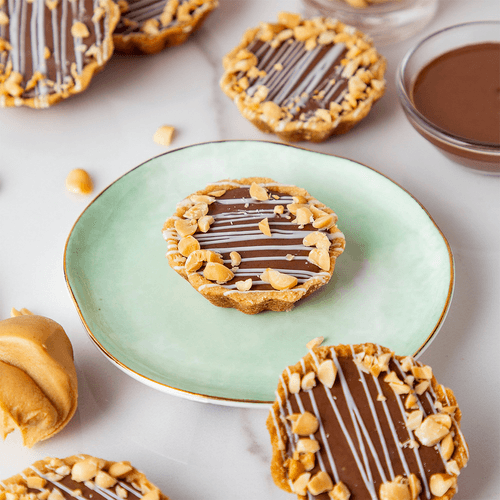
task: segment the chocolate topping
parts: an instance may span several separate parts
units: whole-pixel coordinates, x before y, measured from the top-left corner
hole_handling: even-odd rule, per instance
[[[292,490],[299,494],[294,485],[305,471],[298,469],[303,459],[303,440],[306,438],[318,443],[312,468],[305,469],[311,478],[320,472],[328,474],[333,485],[344,483],[351,495],[350,500],[378,500],[381,486],[391,482],[408,481],[413,476],[422,489],[419,498],[435,498],[432,492],[431,478],[441,474],[449,475],[450,453],[446,458],[440,442],[446,434],[432,442],[423,430],[426,419],[443,418],[452,425],[443,430],[453,436],[456,446],[466,446],[459,429],[459,415],[455,417],[456,403],[451,392],[435,384],[431,369],[410,358],[395,357],[389,350],[370,344],[359,346],[320,347],[311,349],[309,354],[293,367],[287,368],[280,379],[276,400],[267,423],[273,439],[274,450],[272,470],[276,482],[281,485],[286,481]],[[307,415],[312,419],[317,419],[318,425],[299,430],[297,417]],[[334,382],[328,384],[321,372],[323,362],[332,364]],[[307,498],[329,500],[328,490],[314,494],[309,490]],[[419,414],[421,419],[415,426],[409,424],[412,412]],[[285,476],[275,475],[277,463],[285,469]],[[304,387],[304,381],[312,375],[315,381]],[[468,456],[466,447],[461,465],[465,465]],[[292,381],[298,376],[299,387]],[[423,382],[423,389],[417,388]]]
[[[108,1],[84,0],[78,4],[69,0],[14,0],[14,2],[3,2],[0,11],[8,22],[0,23],[0,82],[4,81],[2,75],[7,78],[4,84],[5,96],[25,99],[34,98],[37,103],[35,107],[42,107],[48,105],[47,96],[54,94],[66,94],[81,90],[88,83],[83,76],[86,66],[91,63],[103,64],[110,56],[112,51],[111,34],[116,18],[111,22],[110,17],[118,16],[116,7]]]
[[[252,278],[253,282],[252,290],[271,290],[272,286],[261,281],[260,276],[268,267],[297,277],[301,283],[321,272],[320,268],[306,260],[311,248],[304,245],[302,241],[307,234],[317,230],[310,223],[301,228],[292,222],[295,217],[286,209],[286,205],[293,203],[292,197],[269,190],[270,200],[258,201],[250,197],[248,187],[229,189],[225,194],[219,197],[210,205],[208,214],[216,219],[206,234],[198,233],[194,235],[200,243],[201,248],[213,251],[222,255],[226,265],[230,265],[230,253],[235,250],[241,255],[242,259],[233,279],[223,286],[233,288],[237,281]],[[264,217],[268,219],[272,237],[265,236],[257,225]],[[273,213],[276,205],[283,205],[285,209],[282,215]],[[293,260],[287,260],[286,255],[294,255]],[[274,194],[279,199],[273,199]]]
[[[78,482],[73,480],[70,475],[65,476],[58,480],[54,479],[50,479],[52,475],[43,474],[35,468],[33,470],[46,479],[47,483],[45,487],[48,491],[58,490],[66,500],[112,500],[117,500],[117,496],[115,492],[116,485],[111,489],[97,487],[93,482]],[[120,481],[116,483],[127,491],[127,500],[139,500],[143,495],[140,491],[124,481]],[[27,488],[29,493],[40,493],[40,490]]]
[[[254,78],[249,81],[250,86],[247,90],[247,94],[251,96],[255,93],[260,85],[265,85],[269,90],[267,100],[288,108],[294,119],[301,118],[306,119],[314,114],[317,109],[328,109],[330,102],[341,102],[347,90],[349,78],[342,75],[344,67],[341,63],[348,49],[344,43],[319,45],[313,50],[306,50],[304,42],[295,41],[286,41],[278,46],[273,46],[269,43],[257,40],[248,45],[248,50],[258,57],[257,69],[265,71],[265,76]]]
[[[121,18],[116,27],[115,34],[125,35],[134,32],[141,32],[145,22],[152,19],[158,20],[158,27],[165,28],[172,26],[179,21],[177,15],[177,3],[180,5],[187,3],[189,0],[178,0],[178,2],[173,2],[170,0],[127,0],[127,6],[123,10]],[[170,3],[173,8],[168,8]]]
[[[458,48],[444,54],[432,61],[418,74],[412,90],[412,99],[416,108],[430,121],[446,131],[462,138],[500,146],[500,43],[482,43]]]
[[[323,17],[304,19],[298,14],[280,11],[277,24],[263,23],[245,32],[239,45],[223,58],[225,72],[220,81],[221,88],[234,102],[242,114],[262,131],[275,134],[287,141],[303,141],[321,142],[333,135],[346,133],[368,114],[372,106],[385,92],[384,74],[386,66],[386,60],[378,54],[370,39],[357,30],[334,19]]]
[[[139,471],[126,461],[115,462],[97,458],[89,455],[80,454],[61,459],[53,457],[47,457],[36,462],[18,474],[0,482],[0,498],[40,500],[168,500],[168,498]]]
[[[357,436],[361,429],[354,427],[345,393],[341,384],[337,383],[330,389],[319,383],[310,393],[301,394],[302,409],[314,413],[313,400],[321,417],[328,443],[324,442],[320,432],[315,433],[315,437],[320,443],[320,456],[331,478],[335,477],[327,452],[331,450],[339,479],[349,486],[352,500],[370,499],[369,491],[364,482],[361,471],[357,465],[345,434],[340,425],[326,391],[330,391],[360,460],[364,456],[360,446],[365,446],[372,481],[377,492],[383,482],[373,454],[365,437],[358,441]],[[394,441],[389,422],[381,403],[377,401],[378,389],[372,376],[361,375],[351,357],[338,359],[348,385],[350,393],[359,411],[358,415],[366,428],[387,480],[391,478],[391,473],[384,458],[382,440],[386,445],[394,475],[406,475],[405,467],[398,453],[399,446],[410,471],[418,474],[419,468],[415,451],[407,447],[401,447],[399,443],[407,443],[411,438],[405,426],[401,425],[402,417],[400,404],[404,405],[404,396],[398,395],[386,384],[381,383],[382,393],[387,398],[386,403],[391,419],[396,425],[398,444]],[[438,450],[433,447],[420,446],[418,452],[428,479],[433,473],[445,472],[445,467]],[[375,425],[375,419],[369,406],[366,393],[360,380],[360,376],[364,376],[382,432],[382,439]],[[296,398],[290,398],[292,413],[300,413],[301,409]],[[427,414],[433,412],[426,398],[420,398]],[[321,470],[318,459],[315,467],[311,472],[312,476]],[[399,369],[394,362],[390,362],[390,370],[399,373]],[[322,500],[330,500],[326,493],[315,497]],[[293,451],[289,449],[290,456]]]

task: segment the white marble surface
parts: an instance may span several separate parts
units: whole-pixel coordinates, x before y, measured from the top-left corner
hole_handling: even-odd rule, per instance
[[[115,56],[86,92],[43,112],[26,109],[0,110],[0,318],[7,318],[11,307],[25,307],[61,322],[73,342],[80,386],[79,410],[69,425],[55,437],[30,449],[24,449],[15,435],[0,443],[0,479],[6,478],[46,455],[64,456],[81,452],[116,460],[129,459],[174,500],[277,499],[295,498],[274,486],[269,472],[270,446],[265,424],[267,409],[239,409],[189,401],[165,394],[140,384],[111,365],[89,340],[66,289],[62,260],[65,241],[76,218],[90,200],[71,197],[64,188],[65,175],[75,167],[85,168],[93,175],[96,194],[125,172],[166,149],[155,144],[151,137],[159,125],[172,124],[178,129],[171,149],[199,142],[226,139],[271,139],[246,122],[218,87],[222,56],[236,44],[244,30],[262,20],[274,20],[278,11],[302,9],[299,0],[220,0],[220,8],[209,18],[202,30],[185,44],[154,56],[136,57]],[[432,366],[440,382],[453,388],[463,411],[463,430],[471,449],[471,461],[459,479],[458,500],[495,500],[500,492],[499,358],[500,290],[500,177],[489,177],[471,172],[444,158],[409,126],[397,101],[394,81],[395,69],[406,51],[427,33],[458,22],[500,18],[499,0],[442,0],[437,16],[422,33],[404,42],[381,48],[389,63],[387,93],[364,122],[348,134],[319,145],[299,144],[308,148],[357,160],[382,172],[412,193],[429,211],[450,242],[456,261],[456,288],[449,314],[436,340],[421,358]]]

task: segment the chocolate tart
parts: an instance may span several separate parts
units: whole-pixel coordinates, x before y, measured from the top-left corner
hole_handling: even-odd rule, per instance
[[[336,225],[337,217],[333,210],[314,198],[304,188],[281,184],[269,178],[254,177],[235,180],[225,180],[211,184],[180,202],[173,217],[168,218],[163,227],[163,235],[168,244],[167,258],[171,267],[215,306],[235,308],[247,314],[254,314],[265,310],[288,311],[300,300],[327,283],[332,276],[337,258],[344,250],[345,238]]]
[[[110,0],[82,0],[79,5],[69,0],[35,0],[31,2],[20,0],[0,3],[0,107],[28,106],[34,108],[46,108],[70,96],[86,89],[95,73],[102,69],[113,53],[112,33],[119,18],[119,8]]]
[[[319,346],[320,340],[309,343],[309,353],[296,364],[285,369],[279,380],[276,399],[267,420],[273,451],[271,470],[275,483],[284,490],[296,493],[299,499],[344,500],[382,500],[451,499],[457,490],[457,477],[469,459],[468,448],[460,428],[461,413],[453,392],[438,383],[431,369],[410,357],[398,356],[388,349],[374,344]]]
[[[148,480],[144,474],[133,467],[130,463],[125,461],[119,462],[108,461],[88,455],[80,454],[61,459],[50,457],[37,461],[20,473],[8,479],[0,481],[0,498],[29,498],[33,500],[72,500],[76,498],[82,500],[105,500],[116,499],[139,500],[170,500],[159,489]]]
[[[368,37],[355,29],[336,20],[320,17],[302,20],[301,15],[281,12],[277,24],[265,23],[246,31],[239,45],[223,58],[224,73],[220,82],[221,88],[235,103],[242,115],[264,132],[275,134],[283,140],[321,142],[333,135],[347,132],[368,114],[373,105],[385,92],[384,74],[387,62],[377,51]]]
[[[218,5],[218,0],[118,0],[121,11],[121,17],[114,34],[114,41],[117,52],[132,54],[139,54],[144,53],[149,54],[156,53],[167,47],[179,45],[185,42],[194,32],[200,28],[207,17]]]

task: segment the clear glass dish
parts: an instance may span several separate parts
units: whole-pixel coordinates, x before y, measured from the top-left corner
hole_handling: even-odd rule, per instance
[[[417,110],[412,100],[412,90],[416,77],[425,66],[438,57],[457,48],[487,42],[500,42],[500,21],[479,21],[452,26],[434,33],[424,39],[408,52],[401,62],[396,75],[396,83],[399,100],[410,123],[421,135],[435,146],[444,154],[455,162],[480,172],[490,174],[500,174],[500,144],[484,143],[454,135],[444,130],[433,123]]]
[[[390,0],[380,3],[374,3],[364,8],[354,7],[344,0],[303,0],[306,16],[321,15],[335,18],[345,23],[354,26],[371,37],[375,43],[379,46],[395,43],[410,37],[422,30],[433,17],[437,10],[438,0]]]

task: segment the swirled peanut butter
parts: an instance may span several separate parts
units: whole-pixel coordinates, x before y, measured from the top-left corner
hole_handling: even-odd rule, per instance
[[[53,320],[28,313],[0,321],[0,420],[0,435],[4,438],[11,432],[17,429],[21,432],[24,444],[29,447],[42,440],[47,439],[61,430],[71,419],[77,408],[78,387],[71,343],[61,326]]]

